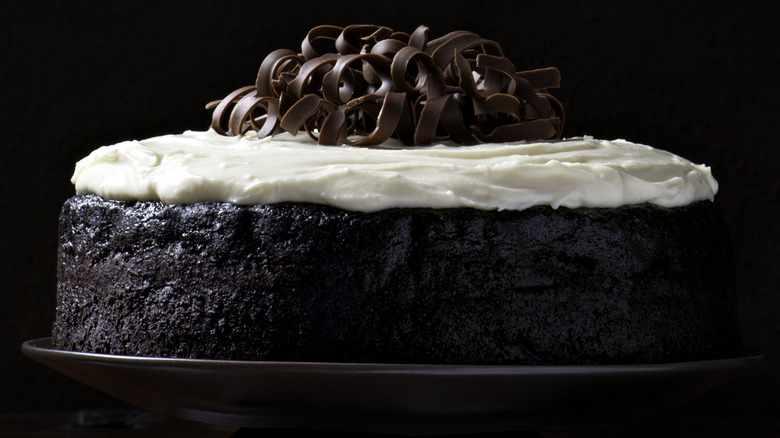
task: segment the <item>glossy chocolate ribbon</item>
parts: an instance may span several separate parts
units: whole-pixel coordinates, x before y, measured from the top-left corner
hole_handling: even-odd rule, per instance
[[[448,139],[463,145],[492,142],[529,141],[561,137],[564,115],[562,104],[546,91],[560,86],[560,73],[555,67],[520,72],[504,55],[499,44],[467,31],[456,31],[432,40],[428,40],[428,28],[420,26],[411,34],[396,32],[386,27],[370,25],[354,25],[346,27],[319,26],[310,30],[297,53],[287,49],[279,49],[269,54],[261,64],[255,85],[239,88],[221,100],[209,103],[205,108],[213,110],[211,128],[225,136],[243,135],[251,130],[260,138],[284,132],[295,134],[304,130],[321,145],[379,146],[392,137],[400,139],[403,144],[421,146]],[[320,54],[317,47],[332,45],[332,50]]]

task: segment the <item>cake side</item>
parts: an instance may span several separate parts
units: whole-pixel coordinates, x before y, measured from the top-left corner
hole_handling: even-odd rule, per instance
[[[535,207],[521,211],[492,211],[469,209],[394,209],[365,213],[306,203],[241,206],[227,203],[164,204],[160,202],[108,201],[94,195],[78,195],[65,202],[60,219],[57,318],[53,328],[53,346],[60,349],[130,355],[224,359],[420,363],[533,364],[652,363],[734,356],[738,351],[734,278],[728,234],[718,208],[709,200],[671,209],[648,204],[615,208],[565,208]]]

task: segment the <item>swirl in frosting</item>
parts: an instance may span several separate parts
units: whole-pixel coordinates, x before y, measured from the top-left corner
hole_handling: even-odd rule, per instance
[[[545,90],[559,86],[561,76],[556,68],[547,68],[518,72],[497,43],[467,31],[455,31],[429,41],[427,27],[421,25],[411,35],[375,25],[352,25],[344,28],[333,26],[318,26],[309,31],[299,53],[286,49],[279,49],[269,54],[261,64],[255,85],[239,88],[221,100],[209,103],[206,109],[214,109],[211,128],[220,135],[233,136],[255,131],[258,139],[285,132],[294,134],[305,131],[321,145],[380,146],[393,137],[405,145],[427,145],[444,140],[460,145],[560,138],[565,114],[560,102]],[[333,42],[333,51],[320,53],[315,48],[323,40]]]

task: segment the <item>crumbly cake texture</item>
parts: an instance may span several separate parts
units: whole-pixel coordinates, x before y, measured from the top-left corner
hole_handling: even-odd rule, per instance
[[[487,211],[471,209],[393,209],[364,214],[306,202],[243,206],[226,203],[169,205],[154,201],[136,202],[106,200],[94,195],[77,195],[66,201],[59,219],[58,312],[53,328],[54,349],[127,355],[246,360],[472,364],[590,364],[655,363],[730,357],[739,353],[733,264],[727,228],[716,205],[706,200],[685,207],[667,208],[646,204],[616,208],[565,208],[535,207],[521,211]]]

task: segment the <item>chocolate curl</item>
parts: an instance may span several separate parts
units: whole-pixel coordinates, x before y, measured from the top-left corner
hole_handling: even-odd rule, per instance
[[[386,59],[379,55],[370,54],[358,54],[346,55],[338,59],[331,70],[325,76],[322,86],[322,94],[325,99],[338,105],[344,104],[353,98],[353,94],[358,90],[362,94],[367,94],[369,98],[381,99],[386,94],[390,92],[393,86],[393,81]],[[349,68],[353,63],[358,63],[362,70]],[[380,83],[379,87],[375,86],[377,78]],[[367,81],[367,77],[372,78]]]
[[[235,104],[241,98],[251,92],[255,91],[255,87],[251,86],[246,86],[234,91],[224,98],[223,100],[211,102],[206,105],[206,109],[213,109],[211,128],[221,135],[230,136],[238,135],[238,133],[230,131],[230,127],[226,130],[223,128],[224,124],[225,115],[227,112],[228,107]]]
[[[230,116],[229,120],[230,132],[243,135],[250,130],[256,131],[260,134],[270,135],[275,131],[279,123],[278,118],[278,101],[270,97],[260,97],[254,93],[248,93],[241,98],[236,104]],[[258,109],[265,110],[261,114],[256,116],[255,113]]]
[[[452,140],[463,145],[471,145],[479,143],[477,139],[463,123],[463,116],[454,96],[450,94],[436,97],[427,102],[423,107],[418,125],[414,135],[415,144],[429,144],[434,140],[437,128],[440,126],[446,131]]]
[[[378,41],[385,40],[393,31],[386,27],[370,25],[350,25],[345,28],[336,39],[335,46],[339,54],[345,55],[360,53],[364,44],[369,44],[372,40],[374,44]]]
[[[520,72],[516,72],[516,76],[526,79],[531,85],[535,89],[559,88],[561,79],[560,72],[555,67],[550,67],[546,68]]]
[[[424,52],[411,46],[407,46],[397,52],[390,67],[393,84],[394,89],[400,91],[412,94],[418,92],[422,92],[431,97],[436,97],[445,94],[445,81],[441,71],[434,62],[433,59]],[[417,71],[414,85],[408,82],[410,65],[414,61]]]
[[[551,95],[546,93],[542,93],[551,105],[553,109],[554,113],[558,115],[557,117],[550,118],[551,123],[553,123],[557,133],[560,133],[563,127],[565,120],[565,114],[562,103],[558,99]]]
[[[408,43],[409,46],[416,48],[420,50],[425,50],[428,39],[429,28],[425,26],[419,26],[413,33],[410,37]]]
[[[472,128],[478,133],[477,137],[483,141],[493,143],[499,143],[519,141],[532,141],[547,138],[551,138],[555,133],[555,129],[553,125],[545,120],[538,119],[528,122],[509,124],[505,124],[494,126],[490,132],[484,133],[479,126]]]
[[[311,29],[301,44],[302,55],[306,60],[311,59],[321,56],[314,48],[312,44],[316,39],[327,39],[335,41],[339,36],[343,30],[342,28],[334,26],[322,25]]]
[[[321,87],[324,76],[328,73],[339,58],[337,54],[326,54],[321,56],[308,60],[298,69],[297,75],[287,88],[286,92],[297,98],[301,98],[310,93],[314,95],[318,94],[317,91]]]
[[[283,115],[279,126],[284,130],[291,133],[296,133],[300,131],[306,121],[320,110],[322,98],[312,94],[309,94],[298,100],[293,102],[287,107],[288,99],[283,99],[280,105],[280,113]]]
[[[288,49],[278,49],[267,56],[262,63],[258,72],[256,83],[257,93],[262,96],[268,96],[277,97],[281,94],[281,90],[284,89],[286,84],[282,83],[282,78],[286,72],[296,76],[296,72],[305,61],[303,57]]]
[[[478,35],[470,33],[464,33],[449,39],[443,42],[430,54],[436,64],[443,69],[450,64],[456,53],[462,53],[477,48],[484,50],[488,50],[494,55],[502,57],[503,55],[500,47],[494,42],[483,38]]]
[[[520,72],[504,55],[499,44],[468,31],[456,31],[432,40],[428,39],[429,28],[420,25],[412,34],[396,32],[386,27],[371,25],[353,25],[348,27],[319,26],[310,30],[301,45],[301,53],[280,49],[270,53],[262,62],[254,86],[240,88],[219,101],[209,103],[206,109],[213,109],[211,128],[221,135],[241,135],[253,129],[260,138],[285,131],[294,134],[304,130],[321,145],[349,144],[359,146],[380,146],[391,137],[399,138],[404,145],[425,145],[447,139],[463,145],[479,143],[560,138],[564,117],[563,105],[546,91],[560,85],[560,73],[553,67]],[[333,49],[321,54],[313,46],[328,46],[317,40],[331,40]]]
[[[369,101],[354,101],[336,108],[328,117],[323,124],[323,128],[320,134],[318,143],[323,145],[338,144],[344,144],[356,146],[375,146],[384,143],[394,132],[404,114],[404,107],[406,99],[405,93],[390,92],[385,95],[381,108],[376,112],[376,104]],[[357,111],[361,112],[375,120],[375,129],[367,135],[355,140],[348,139],[348,135],[351,130],[348,124],[349,120],[348,113]],[[354,120],[366,119],[364,117],[359,117]]]

